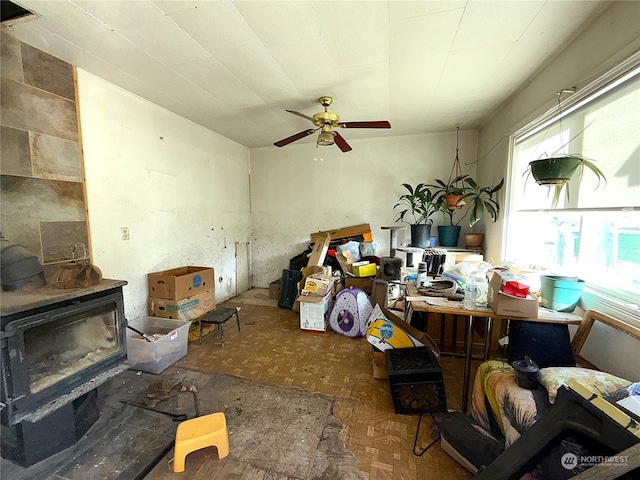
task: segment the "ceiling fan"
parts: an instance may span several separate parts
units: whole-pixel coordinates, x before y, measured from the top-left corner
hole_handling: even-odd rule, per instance
[[[290,110],[285,110],[288,112],[306,119],[312,122],[317,128],[305,130],[296,134],[274,143],[275,146],[282,147],[310,135],[319,130],[321,130],[317,140],[317,146],[324,146],[337,145],[342,152],[347,152],[353,149],[338,132],[332,131],[332,128],[383,128],[388,129],[392,127],[388,121],[343,122],[341,123],[338,115],[327,110],[333,101],[332,97],[326,96],[322,96],[317,100],[324,108],[324,112],[318,113],[311,117],[296,111]]]

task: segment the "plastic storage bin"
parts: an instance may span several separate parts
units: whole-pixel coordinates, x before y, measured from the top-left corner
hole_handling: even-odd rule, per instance
[[[434,353],[427,346],[386,350],[388,372],[395,413],[400,414],[421,413],[439,411],[447,413],[445,389],[441,367],[438,363]]]
[[[149,342],[141,338],[138,334],[127,327],[127,362],[132,369],[139,370],[150,373],[158,374],[187,354],[188,342],[188,337],[190,322],[186,321],[153,317],[141,317],[128,322],[132,327],[148,335],[162,335],[157,341]]]
[[[565,312],[572,312],[580,299],[585,284],[585,280],[580,280],[575,277],[571,277],[547,275],[540,276],[541,286],[541,303],[543,307],[556,311]]]

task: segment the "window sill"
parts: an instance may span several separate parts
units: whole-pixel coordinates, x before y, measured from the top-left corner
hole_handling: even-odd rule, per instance
[[[611,316],[636,327],[640,327],[640,307],[636,304],[631,303],[612,295],[604,289],[599,289],[595,287],[586,286],[582,294],[579,306],[585,310],[596,310],[604,314]]]

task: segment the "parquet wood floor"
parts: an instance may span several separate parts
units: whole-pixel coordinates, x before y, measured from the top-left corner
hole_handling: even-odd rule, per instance
[[[296,386],[312,392],[318,392],[336,396],[334,414],[344,425],[340,438],[347,448],[356,456],[360,470],[368,473],[371,480],[412,480],[433,479],[452,480],[471,479],[472,475],[441,450],[439,442],[419,458],[412,453],[418,415],[398,415],[394,413],[388,381],[374,379],[372,374],[371,347],[364,338],[352,339],[337,334],[330,330],[324,334],[300,330],[298,313],[278,308],[275,300],[269,300],[267,289],[253,289],[224,303],[228,307],[240,307],[241,332],[236,329],[235,322],[229,323],[225,329],[225,347],[220,346],[218,333],[214,330],[203,338],[202,344],[190,343],[187,356],[176,364],[208,372],[219,371],[251,379]],[[460,409],[463,359],[441,356],[449,409]],[[422,424],[421,440],[423,445],[429,441],[429,429]]]

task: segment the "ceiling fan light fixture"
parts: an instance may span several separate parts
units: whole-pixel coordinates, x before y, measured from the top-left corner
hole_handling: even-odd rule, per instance
[[[329,146],[334,145],[335,141],[333,133],[330,131],[324,131],[319,134],[317,141],[317,145],[322,146]]]
[[[316,128],[305,130],[274,143],[275,146],[282,147],[308,136],[320,130],[321,131],[317,138],[316,147],[321,146],[328,146],[335,145],[344,153],[351,151],[352,149],[345,139],[336,131],[332,131],[332,128],[383,128],[387,129],[391,128],[389,121],[340,122],[340,118],[337,114],[328,111],[328,107],[332,102],[332,98],[328,96],[318,98],[319,103],[324,107],[324,112],[317,113],[312,117],[296,111],[290,110],[286,110],[287,112],[306,119],[313,123]]]

